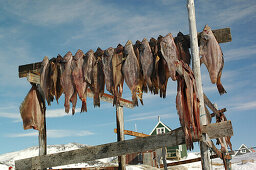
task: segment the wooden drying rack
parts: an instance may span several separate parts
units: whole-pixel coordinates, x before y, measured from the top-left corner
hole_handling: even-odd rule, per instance
[[[118,142],[84,148],[66,152],[46,155],[46,126],[42,132],[39,132],[39,147],[41,151],[39,156],[15,161],[15,166],[17,170],[22,170],[35,168],[36,169],[43,169],[50,167],[83,162],[109,157],[116,156],[120,156],[119,167],[124,170],[125,164],[124,155],[127,154],[137,152],[143,152],[148,150],[152,150],[164,147],[176,146],[185,143],[185,137],[182,128],[174,129],[171,133],[128,140],[124,140],[124,130],[123,111],[123,107],[132,108],[134,107],[131,101],[120,98],[120,106],[116,106],[117,136]],[[228,136],[233,136],[233,130],[231,121],[227,121],[225,122],[209,124],[202,127],[202,131],[208,134],[210,139],[218,138]],[[40,73],[41,61],[36,63],[28,64],[19,66],[19,78],[27,77],[27,80],[31,83],[40,84]],[[232,41],[230,28],[213,30],[214,35],[219,43],[223,43]],[[205,103],[213,112],[211,115],[207,109],[206,113],[209,117],[213,117],[221,112],[225,111],[225,109],[217,110],[205,94],[204,97]],[[104,93],[100,100],[102,100],[113,104],[113,95]],[[207,145],[212,148],[218,157],[223,158],[222,152],[216,148],[211,140]],[[93,93],[88,89],[87,97],[93,97]],[[182,69],[178,67],[177,71],[179,74],[183,74]],[[203,139],[194,137],[194,141],[200,141]],[[200,39],[201,33],[198,33],[198,39]],[[229,159],[228,157],[224,157],[224,159]],[[189,38],[189,35],[185,35]]]

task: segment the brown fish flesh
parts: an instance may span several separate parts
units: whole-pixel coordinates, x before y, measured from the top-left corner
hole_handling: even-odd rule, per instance
[[[108,49],[104,51],[104,54],[102,58],[103,69],[105,78],[106,89],[112,94],[114,93],[113,76],[113,75],[112,58],[114,54],[114,48],[111,47],[109,48]]]
[[[140,86],[139,85],[139,78],[140,74],[139,63],[134,52],[132,42],[129,40],[126,44],[124,50],[125,57],[126,59],[123,65],[122,70],[124,77],[126,83],[130,90],[131,90],[132,96],[133,105],[134,105],[138,106],[137,95],[138,92],[140,100],[142,100],[142,91]]]
[[[85,92],[87,89],[87,84],[84,80],[83,70],[82,68],[84,60],[84,58],[83,60],[84,55],[83,51],[79,49],[76,53],[74,57],[73,56],[72,66],[73,64],[72,71],[73,81],[75,85],[76,89],[78,93],[78,95],[82,102],[81,112],[87,111],[86,101],[87,97]]]
[[[103,68],[102,59],[102,57],[104,53],[104,51],[99,48],[98,48],[94,54],[95,60],[96,61],[94,66],[93,67],[93,73],[92,90],[94,94],[94,107],[98,106],[99,108],[100,106],[100,98],[98,98],[104,94],[104,88],[105,84]]]
[[[52,102],[54,98],[51,92],[51,84],[52,84],[50,72],[50,65],[49,60],[47,56],[45,56],[41,64],[40,75],[40,85],[44,94],[44,96],[49,106],[50,104],[51,106],[51,102]]]
[[[153,62],[153,56],[149,43],[146,38],[144,38],[141,44],[140,49],[140,62],[142,69],[143,75],[149,89],[152,90],[152,86],[151,75],[152,77],[154,63]]]
[[[167,86],[169,75],[169,69],[168,64],[163,55],[161,51],[162,50],[158,50],[158,60],[159,58],[157,65],[157,79],[161,98],[165,98],[166,96],[166,92]],[[161,36],[159,36],[157,42],[158,49],[161,49],[161,43],[163,39],[163,37]]]
[[[69,113],[70,106],[69,102],[73,103],[72,104],[72,114],[76,113],[75,112],[75,110],[77,99],[77,92],[75,88],[75,86],[72,79],[72,67],[71,69],[72,61],[72,54],[73,53],[69,52],[63,57],[63,61],[65,64],[64,66],[65,68],[61,76],[61,85],[62,85],[65,96],[65,105],[64,103],[65,108],[65,112],[68,113]]]
[[[119,105],[120,103],[119,99],[122,97],[123,89],[124,78],[122,72],[122,67],[124,55],[124,49],[122,45],[120,44],[116,47],[118,48],[115,48],[113,57],[112,58],[112,62],[113,76],[114,94],[113,94],[114,96],[113,105]]]
[[[159,87],[158,78],[158,64],[159,60],[158,51],[158,44],[156,39],[152,38],[151,37],[149,44],[152,52],[153,58],[153,69],[151,77],[152,83],[152,88],[154,88],[150,91],[153,92],[154,94],[158,94]]]
[[[200,132],[201,134],[200,124],[199,103],[199,99],[198,99],[196,87],[195,80],[193,73],[189,66],[182,61],[178,62],[182,65],[183,71],[183,76],[177,75],[177,89],[176,104],[176,108],[178,112],[180,123],[183,129],[184,130],[186,143],[189,150],[193,149],[193,141],[191,133],[191,127],[193,131],[195,136],[199,136]]]
[[[160,43],[161,52],[164,58],[167,63],[167,64],[169,71],[169,77],[171,77],[174,82],[176,79],[176,65],[178,62],[178,57],[177,48],[174,41],[173,37],[171,33],[169,33],[164,37]]]
[[[63,59],[61,55],[58,55],[56,59],[57,71],[57,77],[56,86],[55,97],[57,101],[58,104],[58,99],[59,99],[63,92],[63,89],[61,83],[61,77],[64,67],[63,63],[61,63]]]
[[[23,122],[23,124],[24,130],[33,128],[34,129],[41,131],[44,123],[45,104],[43,97],[41,95],[37,89],[36,85],[32,84],[32,86],[30,90],[22,103],[20,107],[20,112]]]
[[[200,41],[200,49],[201,63],[204,63],[206,66],[208,70],[210,77],[212,83],[217,85],[217,88],[220,94],[221,95],[225,93],[226,93],[226,91],[223,86],[220,79],[221,79],[222,71],[222,70],[224,66],[224,61],[223,54],[221,48],[216,39],[211,29],[208,25],[206,25],[203,30]]]
[[[190,65],[191,56],[189,51],[190,41],[189,39],[180,32],[179,32],[175,38],[175,41],[174,39],[178,52],[178,56],[179,60],[181,60],[185,63],[189,65]]]

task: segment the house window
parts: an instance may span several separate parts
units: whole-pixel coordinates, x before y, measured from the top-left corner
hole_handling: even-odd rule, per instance
[[[157,134],[161,134],[165,133],[165,128],[163,127],[155,129],[157,130]]]
[[[241,153],[246,153],[246,149],[241,149]]]

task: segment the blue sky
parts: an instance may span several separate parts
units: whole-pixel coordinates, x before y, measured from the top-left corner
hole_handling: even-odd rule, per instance
[[[0,140],[0,154],[19,150],[38,145],[37,131],[33,130],[24,131],[18,108],[31,87],[26,78],[18,79],[18,66],[25,64],[41,61],[44,56],[55,57],[59,54],[63,55],[69,50],[74,54],[79,48],[86,52],[91,49],[115,47],[120,43],[124,45],[127,40],[141,40],[145,37],[148,39],[171,32],[174,36],[180,31],[185,34],[189,34],[186,1],[174,0],[160,0],[156,1],[150,0],[136,0],[122,1],[106,0],[82,1],[78,0],[72,1],[65,0],[45,1],[32,1],[24,0],[16,2],[1,0],[0,5]],[[225,62],[222,78],[223,85],[228,93],[220,96],[215,85],[211,85],[208,73],[204,65],[201,68],[204,91],[211,100],[217,104],[219,108],[227,108],[226,116],[233,123],[234,135],[231,139],[234,149],[238,149],[242,142],[248,146],[255,146],[256,137],[253,132],[256,128],[256,85],[255,80],[256,56],[256,1],[246,0],[242,1],[238,0],[206,0],[195,0],[197,28],[200,32],[206,24],[215,29],[230,27],[233,39],[230,43],[221,44]],[[95,145],[117,141],[113,130],[116,126],[115,121],[115,108],[109,103],[101,102],[101,108],[93,108],[92,98],[88,102],[88,113],[79,113],[81,102],[76,106],[78,111],[74,116],[64,113],[64,96],[62,96],[59,104],[53,103],[47,110],[47,116],[48,144],[64,144],[72,142]],[[124,109],[125,130],[134,130],[135,123],[139,132],[150,133],[157,123],[157,115],[161,116],[161,120],[172,129],[180,127],[175,105],[176,83],[170,79],[168,83],[167,95],[166,100],[150,94],[144,94],[144,105],[133,109]],[[131,99],[130,91],[126,85],[123,97],[127,99]],[[198,151],[197,143],[194,151]],[[126,136],[126,140],[132,138]]]

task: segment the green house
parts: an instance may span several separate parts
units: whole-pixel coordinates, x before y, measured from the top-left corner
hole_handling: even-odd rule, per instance
[[[167,147],[167,151],[166,156],[167,159],[179,159],[183,158],[187,156],[187,151],[186,144],[182,144],[184,145],[180,145],[172,147]],[[160,120],[160,116],[158,116],[158,122],[149,135],[155,135],[160,134],[167,133],[173,130],[170,129],[172,128],[170,128],[166,125]]]

